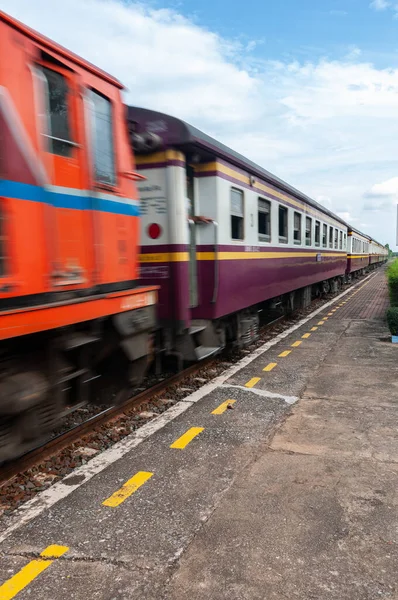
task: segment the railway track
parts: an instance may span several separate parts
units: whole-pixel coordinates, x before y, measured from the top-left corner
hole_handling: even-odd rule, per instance
[[[196,373],[216,360],[213,358],[191,366],[176,374],[166,379],[131,397],[119,405],[107,408],[83,422],[75,426],[45,442],[13,461],[4,465],[0,469],[0,488],[20,473],[35,466],[39,461],[41,462],[50,456],[60,451],[67,446],[76,442],[99,427],[109,422],[128,411],[132,411],[136,408],[150,401],[156,396],[166,390],[170,386],[178,384],[187,377]]]
[[[179,372],[151,386],[116,406],[111,406],[90,417],[86,420],[47,440],[18,458],[0,467],[0,489],[16,476],[48,458],[93,432],[97,428],[107,424],[121,415],[134,410],[146,404],[170,387],[179,384],[187,378],[198,373],[223,359],[222,354],[194,364]],[[268,329],[284,320],[286,316],[281,316],[263,325]]]

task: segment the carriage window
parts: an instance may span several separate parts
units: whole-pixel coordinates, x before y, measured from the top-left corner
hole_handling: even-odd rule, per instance
[[[244,240],[244,201],[243,192],[237,189],[231,188],[231,236],[233,240]]]
[[[279,204],[278,218],[279,243],[287,243],[288,239],[288,209],[280,205]]]
[[[341,230],[339,233],[339,249],[342,249],[343,247],[343,234]]]
[[[269,201],[259,198],[258,201],[258,236],[260,241],[265,241],[269,242],[271,235],[271,226],[270,219],[271,209],[271,205]]]
[[[316,246],[320,246],[320,223],[319,221],[315,221],[315,244]]]
[[[89,98],[91,102],[91,111],[92,113],[91,120],[93,143],[95,178],[97,182],[113,186],[116,182],[115,171],[115,161],[113,137],[113,123],[111,102],[106,98],[93,90],[89,91]]]
[[[339,230],[335,229],[334,240],[334,248],[337,249],[338,249],[338,231]]]
[[[312,244],[312,219],[308,217],[306,217],[305,236],[305,243],[308,247],[309,246]]]
[[[74,144],[71,139],[69,123],[68,96],[68,88],[66,80],[62,74],[44,67],[42,71],[47,84],[47,108],[48,130],[48,137],[51,142],[50,146],[50,150],[52,154],[68,157],[71,155]]]
[[[346,249],[347,247],[347,236],[345,232],[344,235],[344,244],[343,248]]]
[[[294,243],[297,244],[301,244],[301,214],[296,212],[294,212]]]
[[[325,249],[327,246],[327,225],[325,224],[323,224],[322,242],[322,245]]]
[[[329,248],[333,248],[333,227],[329,227]]]

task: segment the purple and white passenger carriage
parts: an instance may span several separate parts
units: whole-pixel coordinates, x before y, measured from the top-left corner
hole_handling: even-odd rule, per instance
[[[290,308],[308,305],[314,293],[337,288],[346,276],[348,227],[344,221],[310,198],[293,188],[264,169],[193,127],[171,116],[140,108],[128,107],[129,129],[136,157],[137,170],[148,179],[139,185],[142,213],[141,244],[141,276],[145,283],[160,285],[159,302],[159,320],[163,346],[168,351],[177,351],[185,360],[198,360],[218,351],[230,340],[243,345],[252,341],[258,335],[259,311],[268,307],[271,300],[281,302]]]

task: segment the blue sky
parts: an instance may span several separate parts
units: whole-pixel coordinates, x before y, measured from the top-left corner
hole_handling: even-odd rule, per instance
[[[391,16],[391,9],[379,10],[371,9],[369,0],[282,0],[278,2],[272,2],[268,0],[247,0],[243,3],[237,1],[219,0],[183,0],[169,3],[182,13],[194,18],[198,24],[217,31],[225,37],[235,37],[243,41],[259,40],[253,52],[259,59],[265,56],[270,59],[291,58],[318,59],[324,56],[339,58],[344,57],[350,47],[360,48],[366,60],[371,60],[379,67],[392,66],[398,63],[397,38],[398,23]],[[167,3],[157,1],[156,5],[164,7]]]
[[[166,112],[182,118],[252,159],[343,217],[351,224],[382,242],[395,246],[398,191],[398,0],[246,0],[242,2],[231,0],[148,0],[144,3],[131,0],[0,0],[1,8],[118,77],[126,85],[125,102]]]

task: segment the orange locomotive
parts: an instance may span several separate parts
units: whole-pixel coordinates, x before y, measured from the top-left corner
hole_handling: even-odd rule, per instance
[[[117,80],[0,11],[0,358],[0,462],[25,450],[51,429],[72,403],[110,399],[115,392],[141,380],[147,368],[156,316],[157,287],[138,287],[139,205],[135,182],[140,176],[131,170],[132,160],[120,91],[123,87]]]

